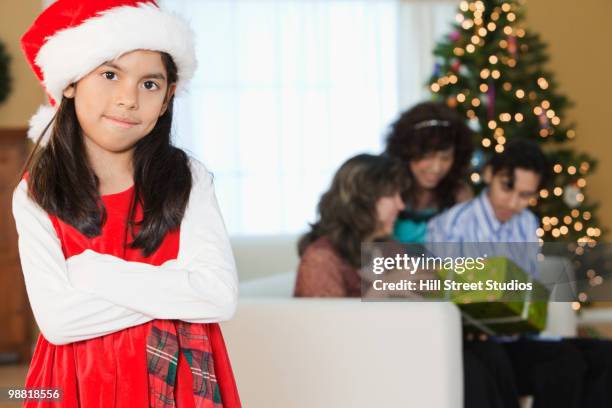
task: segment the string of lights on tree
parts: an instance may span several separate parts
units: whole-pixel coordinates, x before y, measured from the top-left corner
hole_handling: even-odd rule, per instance
[[[546,46],[535,33],[530,32],[524,25],[525,11],[524,0],[480,0],[461,2],[450,34],[437,44],[434,53],[436,60],[434,71],[428,83],[435,100],[443,100],[463,114],[476,135],[477,150],[472,161],[473,171],[470,177],[476,189],[483,188],[479,170],[493,152],[502,152],[507,141],[519,137],[531,139],[540,143],[553,164],[553,180],[549,187],[539,191],[539,198],[532,201],[532,209],[540,217],[541,225],[536,232],[541,242],[569,242],[568,248],[579,259],[587,246],[593,246],[605,234],[597,219],[597,205],[589,200],[586,193],[588,175],[597,168],[595,160],[583,153],[579,153],[567,145],[576,138],[575,124],[568,121],[564,113],[571,104],[568,98],[560,94],[553,75],[545,67],[549,58],[546,52]],[[592,286],[600,285],[604,280],[592,268],[585,272]],[[587,301],[586,294],[580,293],[580,301]]]

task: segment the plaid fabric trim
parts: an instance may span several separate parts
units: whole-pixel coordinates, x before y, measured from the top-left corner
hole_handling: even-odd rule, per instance
[[[199,400],[212,401],[215,407],[221,407],[221,397],[218,383],[215,375],[213,355],[210,348],[210,341],[207,334],[198,334],[190,330],[189,326],[181,325],[177,329],[179,335],[180,349],[184,354],[190,366],[193,377],[193,388],[194,394]],[[208,344],[208,349],[200,347],[203,344]],[[199,407],[201,405],[195,404]]]
[[[150,404],[151,408],[162,408],[174,406],[174,390],[179,353],[178,339],[176,335],[164,329],[157,324],[153,324],[149,333],[146,346],[148,378],[150,394]]]
[[[175,407],[174,389],[178,364],[179,352],[183,353],[190,366],[193,378],[193,389],[194,403],[197,408],[222,408],[221,394],[215,374],[213,354],[208,334],[207,325],[193,324],[181,321],[172,321],[172,324],[165,324],[161,321],[155,321],[147,339],[147,364],[149,377],[150,403],[152,408]]]

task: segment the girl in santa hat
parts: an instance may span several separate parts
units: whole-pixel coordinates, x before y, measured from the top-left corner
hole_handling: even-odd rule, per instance
[[[26,379],[27,407],[240,407],[238,393],[218,322],[232,318],[237,303],[237,276],[228,238],[216,201],[211,173],[200,163],[170,143],[174,93],[184,88],[196,68],[191,32],[184,21],[160,10],[153,1],[107,0],[58,0],[41,14],[21,40],[28,61],[45,88],[51,104],[40,109],[31,122],[30,135],[36,142],[23,178],[13,193],[13,210],[19,236],[20,257],[31,307],[41,331]],[[53,390],[58,393],[30,393],[35,389]]]

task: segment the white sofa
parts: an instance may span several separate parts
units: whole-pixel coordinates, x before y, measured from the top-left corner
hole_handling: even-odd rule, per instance
[[[445,303],[363,302],[357,299],[291,299],[295,272],[244,283],[237,312],[233,320],[222,325],[244,407],[291,408],[342,407],[350,408],[381,407],[460,407],[462,399],[461,330],[460,315],[455,305]]]
[[[463,380],[461,354],[461,320],[459,310],[450,303],[362,302],[357,299],[294,299],[292,295],[298,261],[295,236],[233,238],[232,242],[241,281],[241,294],[236,314],[231,321],[221,323],[243,404],[247,408],[318,408],[405,407],[456,408],[463,406]],[[571,335],[575,334],[575,316],[567,303],[551,304],[548,334]],[[547,263],[542,274],[557,273],[561,264]]]

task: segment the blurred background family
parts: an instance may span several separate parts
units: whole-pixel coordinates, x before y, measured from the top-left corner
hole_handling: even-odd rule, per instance
[[[466,181],[472,150],[472,133],[457,113],[443,103],[424,102],[407,111],[391,126],[385,151],[381,155],[361,154],[347,160],[336,173],[328,191],[323,194],[318,206],[318,219],[299,242],[300,263],[294,292],[297,297],[351,297],[364,295],[364,284],[359,270],[362,266],[361,245],[365,242],[397,241],[407,243],[438,242],[493,243],[538,243],[539,220],[528,208],[542,189],[547,188],[552,170],[549,161],[536,143],[520,138],[509,141],[501,151],[492,154],[481,171],[485,187],[475,196]],[[610,406],[612,379],[612,343],[593,339],[552,339],[524,336],[485,338],[466,340],[464,346],[465,407],[519,407],[519,396],[532,395],[535,406],[560,407]],[[538,278],[537,266],[533,268],[524,252],[512,260],[526,269],[534,278]]]

